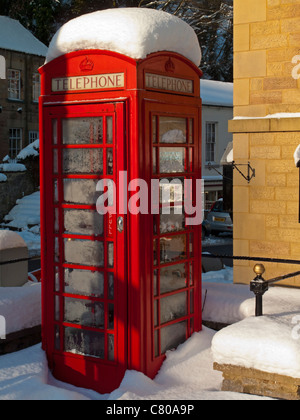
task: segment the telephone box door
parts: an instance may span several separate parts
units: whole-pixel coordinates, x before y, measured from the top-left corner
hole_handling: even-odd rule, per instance
[[[118,210],[118,173],[125,170],[124,129],[124,103],[89,105],[55,106],[44,109],[45,135],[42,151],[42,186],[43,190],[42,219],[43,238],[47,238],[47,242],[43,244],[44,290],[43,297],[44,301],[43,322],[46,329],[44,335],[50,366],[58,379],[72,382],[78,386],[92,388],[100,392],[108,392],[118,387],[127,369],[127,292],[125,247],[126,239],[126,222],[123,215],[113,214],[100,214],[97,210],[97,201],[104,196],[109,185],[114,193],[107,196],[106,204]]]

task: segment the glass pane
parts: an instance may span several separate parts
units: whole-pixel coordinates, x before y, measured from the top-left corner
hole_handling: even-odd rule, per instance
[[[189,121],[189,142],[190,144],[194,143],[194,121],[195,120],[191,119]]]
[[[81,240],[65,239],[65,261],[66,263],[91,266],[102,267],[104,266],[104,246],[103,242]]]
[[[115,356],[114,355],[115,352],[114,347],[115,349],[114,340],[114,335],[110,334],[108,334],[108,360],[113,361],[115,360]]]
[[[103,174],[103,149],[63,149],[63,173],[68,174]]]
[[[178,319],[187,315],[187,296],[188,296],[186,292],[181,293],[165,297],[166,298],[161,298],[160,303],[160,318],[162,324],[171,321]]]
[[[96,191],[96,187],[99,180],[86,179],[88,180],[78,179],[64,179],[64,201],[68,203],[75,204],[80,204],[95,205],[100,193]]]
[[[55,223],[54,221],[55,232],[58,233],[59,231],[59,209],[57,208],[55,208]]]
[[[186,341],[187,327],[187,322],[186,321],[165,327],[161,329],[161,353],[163,354],[167,352],[169,350],[171,350],[177,347]]]
[[[60,320],[60,298],[59,296],[55,296],[55,320],[58,321]]]
[[[154,116],[152,118],[152,137],[153,143],[157,143],[157,118],[158,117]]]
[[[183,214],[175,214],[181,211],[182,213],[183,209],[183,208],[179,206],[175,206],[177,207],[170,208],[170,214],[161,214],[160,217],[160,230],[161,234],[169,233],[174,232],[180,231],[185,229],[185,215]]]
[[[114,275],[113,273],[109,273],[108,280],[109,278],[108,289],[108,299],[113,300],[114,298]]]
[[[82,326],[93,327],[104,329],[104,303],[99,302],[95,302],[87,300],[82,300],[71,298],[65,297],[65,306],[64,321],[67,322],[80,325]]]
[[[187,279],[186,268],[185,264],[179,264],[177,265],[170,266],[161,269],[160,274],[160,293],[162,294],[182,289],[187,287]]]
[[[56,180],[54,180],[53,187],[54,203],[58,203],[58,181]]]
[[[64,209],[64,229],[66,234],[91,235],[99,236],[103,235],[103,215],[101,215],[95,211],[89,210],[82,210]]]
[[[154,353],[155,357],[158,357],[160,353],[159,350],[159,331],[157,330],[158,331],[154,331]]]
[[[108,325],[108,329],[113,330],[114,328],[114,306],[113,304],[109,304],[109,314]]]
[[[53,151],[53,172],[54,174],[58,174],[58,151],[59,150],[55,149]]]
[[[107,150],[107,175],[113,175],[114,171],[114,166],[113,153],[113,149],[109,148]]]
[[[65,269],[65,293],[77,295],[88,296],[100,298],[104,298],[104,274],[99,272],[95,272],[84,270],[69,269]]]
[[[157,296],[158,294],[158,270],[154,270],[153,284],[153,288],[154,296]]]
[[[158,302],[156,299],[154,302],[154,327],[157,327],[158,325]]]
[[[55,118],[53,121],[52,119],[52,124],[53,140],[53,144],[56,145],[57,145],[57,139],[58,141],[57,134],[57,121]]]
[[[185,172],[185,160],[186,148],[170,148],[162,147],[159,149],[160,169],[160,173],[180,173]]]
[[[158,262],[157,259],[157,242],[155,239],[153,242],[153,262],[154,266],[156,266]]]
[[[156,154],[157,148],[153,148],[153,173],[156,174],[157,172],[157,159]]]
[[[60,330],[59,326],[56,325],[55,328],[55,350],[60,350]]]
[[[177,261],[175,260],[185,259],[187,255],[186,252],[186,235],[178,235],[180,236],[165,237],[160,239],[160,251],[161,263],[165,263],[172,262]]]
[[[160,203],[164,205],[164,207],[169,207],[169,204],[177,202],[178,203],[182,203],[184,198],[184,179],[182,178],[166,178],[160,181]],[[164,213],[166,213],[165,210]]]
[[[107,138],[106,140],[107,144],[113,144],[113,117],[108,117],[106,118],[107,126]]]
[[[187,122],[185,118],[167,117],[159,117],[160,143],[187,143]]]
[[[86,144],[103,144],[103,117],[98,118],[80,118],[66,119],[62,120],[63,134],[63,144],[73,145]]]
[[[110,268],[114,268],[114,243],[108,243],[108,267]]]
[[[65,328],[65,351],[70,353],[84,355],[104,359],[105,345],[104,339],[105,335],[101,333],[72,328]]]
[[[59,253],[60,255],[59,248],[59,239],[57,238],[55,238],[54,252],[55,256],[55,262],[59,262],[59,255],[60,257]]]
[[[55,290],[56,292],[60,292],[60,277],[59,268],[57,267],[55,267]]]

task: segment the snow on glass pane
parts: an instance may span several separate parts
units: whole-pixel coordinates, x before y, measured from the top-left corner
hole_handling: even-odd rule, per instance
[[[187,293],[181,293],[165,297],[166,298],[161,298],[160,304],[160,308],[161,324],[181,318],[187,315]]]
[[[112,148],[108,148],[107,151],[107,175],[113,175],[114,171],[113,151],[113,149]]]
[[[185,215],[183,214],[176,214],[180,212],[182,213],[184,208],[177,206],[176,207],[170,208],[170,214],[160,215],[160,230],[161,234],[169,233],[174,232],[180,231],[185,229]]]
[[[64,179],[64,201],[68,203],[75,204],[84,204],[91,205],[96,204],[97,199],[100,194],[96,192],[96,188],[98,180],[89,179],[83,180],[85,179]]]
[[[87,210],[82,210],[64,209],[64,228],[66,234],[91,235],[99,236],[103,235],[103,215],[101,215],[95,211]]]
[[[64,304],[64,321],[69,323],[81,325],[82,326],[99,328],[104,329],[104,303],[100,302],[95,302],[87,300],[81,300],[73,298],[66,297]]]
[[[71,269],[65,269],[65,293],[77,295],[88,296],[100,298],[104,298],[104,274],[99,272],[95,272],[83,270]]]
[[[80,118],[66,119],[62,120],[63,134],[63,144],[71,145],[92,144],[103,144],[103,118],[99,117],[100,118]]]
[[[71,353],[83,355],[104,359],[105,345],[105,335],[102,333],[92,331],[88,331],[80,329],[70,328],[65,328],[65,338],[64,343],[65,351]]]
[[[108,334],[108,358],[110,361],[114,361],[115,358],[114,353],[115,353],[114,348],[114,335],[110,334]]]
[[[185,171],[185,158],[186,148],[168,148],[162,147],[159,149],[160,169],[160,173],[181,173]]]
[[[104,246],[103,242],[82,240],[66,239],[65,242],[65,261],[66,263],[83,265],[100,267],[104,267]]]
[[[187,327],[187,321],[168,326],[161,329],[161,353],[163,354],[167,352],[169,350],[171,350],[177,347],[181,344],[186,341]]]
[[[159,117],[159,125],[160,143],[179,143],[183,144],[187,142],[187,123],[185,118],[167,117]]]
[[[108,144],[112,144],[113,142],[113,117],[107,117],[106,120],[107,127],[106,142]]]
[[[63,152],[63,173],[68,174],[103,174],[103,149],[64,149]]]
[[[180,264],[162,268],[160,272],[160,293],[162,294],[182,289],[187,287],[187,279],[186,268],[185,264]]]
[[[160,251],[161,263],[166,263],[175,261],[181,259],[185,259],[187,255],[186,250],[186,235],[179,235],[177,236],[167,237],[161,238],[160,243]]]
[[[109,282],[108,280],[108,299],[113,300],[114,298],[114,275],[113,273],[109,273],[108,278]]]

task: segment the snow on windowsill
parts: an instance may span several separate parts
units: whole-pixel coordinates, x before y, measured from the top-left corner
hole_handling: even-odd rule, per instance
[[[273,119],[292,118],[300,118],[300,113],[277,113],[273,114],[270,114],[263,117],[256,117],[240,116],[236,116],[232,119],[235,120],[248,120],[267,119]]]

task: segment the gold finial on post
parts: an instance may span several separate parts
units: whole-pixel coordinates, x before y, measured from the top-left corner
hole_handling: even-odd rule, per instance
[[[265,272],[266,271],[264,265],[262,264],[256,264],[253,269],[254,273],[258,276],[262,276]]]

